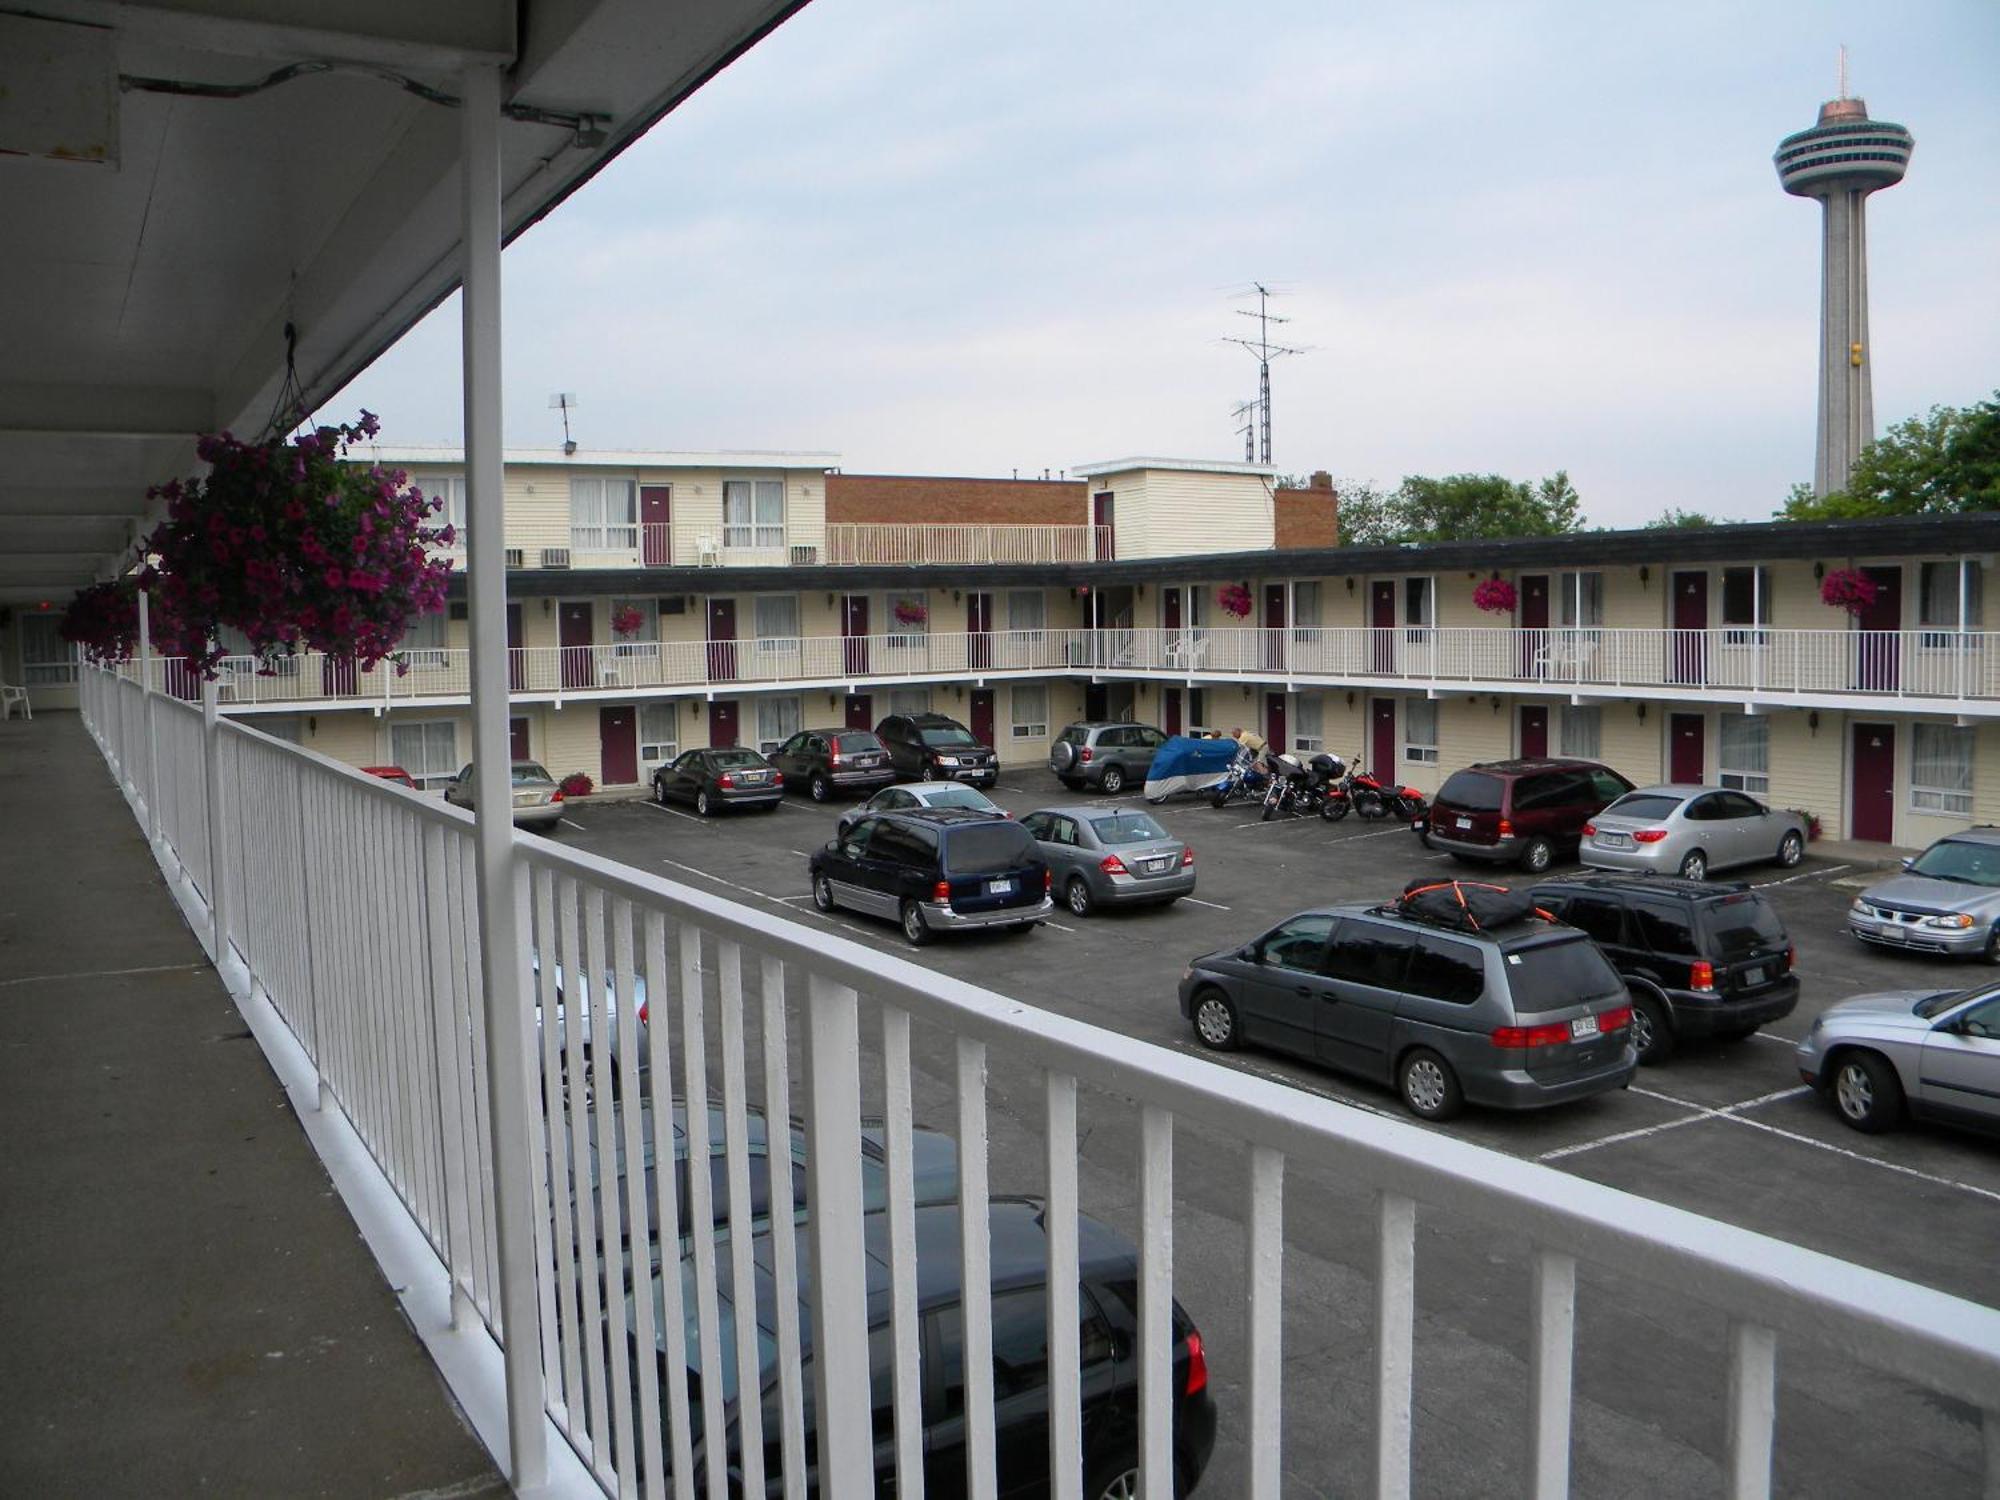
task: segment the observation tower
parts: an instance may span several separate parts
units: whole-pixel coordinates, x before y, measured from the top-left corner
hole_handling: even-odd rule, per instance
[[[1773,158],[1785,192],[1819,200],[1823,211],[1822,281],[1817,448],[1814,487],[1819,496],[1845,488],[1854,459],[1875,434],[1869,364],[1865,212],[1866,195],[1902,181],[1915,142],[1903,125],[1869,119],[1864,100],[1846,97],[1844,56],[1841,97],[1822,105],[1815,127],[1784,137]]]

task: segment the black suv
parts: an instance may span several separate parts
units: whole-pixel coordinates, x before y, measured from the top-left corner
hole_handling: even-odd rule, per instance
[[[884,745],[875,734],[866,730],[824,728],[800,731],[771,752],[769,758],[794,787],[804,787],[814,802],[825,802],[837,791],[848,793],[870,793],[894,782],[896,774]]]
[[[994,1198],[989,1209],[994,1436],[1000,1494],[1047,1495],[1050,1458],[1047,1322],[1049,1248],[1041,1203],[1028,1198]],[[1109,1500],[1138,1493],[1138,1253],[1118,1232],[1079,1213],[1077,1223],[1081,1428],[1086,1500]],[[924,1494],[941,1499],[968,1493],[959,1206],[940,1204],[917,1209],[914,1215]],[[895,1495],[911,1485],[896,1486],[894,1336],[891,1320],[890,1225],[884,1212],[864,1216],[869,1365],[878,1491]],[[1177,1301],[1172,1306],[1173,1491],[1185,1495],[1197,1485],[1213,1449],[1217,1419],[1201,1337]],[[697,1473],[704,1462],[702,1400],[719,1387],[731,1477],[740,1475],[741,1401],[730,1333],[738,1291],[731,1282],[731,1258],[720,1240],[713,1260],[719,1284],[718,1326],[724,1329],[720,1380],[703,1381],[696,1335],[695,1263],[691,1254],[681,1261],[692,1429]],[[775,1340],[766,1336],[758,1377],[768,1493],[776,1494],[782,1466],[782,1409]],[[798,1226],[800,1328],[805,1367],[805,1452],[817,1449],[812,1386],[810,1247]],[[769,1230],[754,1236],[755,1300],[761,1329],[776,1327],[776,1295]],[[669,1374],[663,1349],[658,1353],[664,1427]]]
[[[1669,1058],[1679,1040],[1691,1038],[1741,1039],[1793,1011],[1801,985],[1793,971],[1796,952],[1775,910],[1748,885],[1645,875],[1607,875],[1561,879],[1536,886],[1531,893],[1541,908],[1591,936],[1632,989],[1634,1041],[1643,1063],[1658,1064]]]
[[[958,780],[989,787],[997,782],[998,760],[993,748],[980,742],[967,728],[947,716],[933,713],[892,715],[880,721],[875,731],[888,753],[892,765],[899,774],[922,780]]]
[[[996,927],[1022,933],[1052,913],[1051,872],[1037,842],[1017,823],[995,814],[965,809],[936,808],[863,815],[809,859],[814,903],[822,913],[844,907],[897,921],[910,944],[920,946],[939,933]]]

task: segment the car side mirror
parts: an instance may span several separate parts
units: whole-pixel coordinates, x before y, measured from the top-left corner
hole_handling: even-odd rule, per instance
[[[1915,857],[1905,857],[1900,860],[1900,866],[1903,870],[1907,871],[1912,869],[1915,862]]]
[[[1237,957],[1245,962],[1262,963],[1262,958],[1261,950],[1254,944],[1244,946],[1238,952]]]

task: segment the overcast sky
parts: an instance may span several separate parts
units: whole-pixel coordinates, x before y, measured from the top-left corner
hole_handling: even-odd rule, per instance
[[[2000,385],[2000,10],[1992,0],[1843,3],[1272,3],[1255,5],[814,0],[511,248],[505,258],[506,428],[510,445],[553,446],[562,435],[549,393],[577,392],[576,436],[586,448],[832,450],[848,471],[1008,475],[1136,454],[1240,459],[1232,408],[1255,393],[1255,362],[1221,338],[1253,331],[1234,295],[1255,278],[1283,288],[1284,340],[1312,348],[1274,366],[1274,462],[1392,486],[1406,473],[1570,471],[1593,525],[1636,525],[1671,504],[1760,519],[1813,467],[1820,210],[1778,188],[1770,154],[1836,93],[1836,46],[1849,45],[1851,90],[1918,141],[1906,181],[1869,201],[1873,375],[1879,427],[1934,405],[1979,401]],[[382,413],[388,442],[458,442],[458,309],[454,298],[340,397]]]

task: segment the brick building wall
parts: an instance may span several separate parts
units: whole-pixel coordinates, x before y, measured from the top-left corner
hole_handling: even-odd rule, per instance
[[[826,518],[829,523],[1033,524],[1083,525],[1089,521],[1087,488],[1084,482],[828,473],[826,480]]]
[[[1274,493],[1275,546],[1280,549],[1333,547],[1338,544],[1338,498],[1329,472],[1315,471],[1307,488],[1279,488]]]

